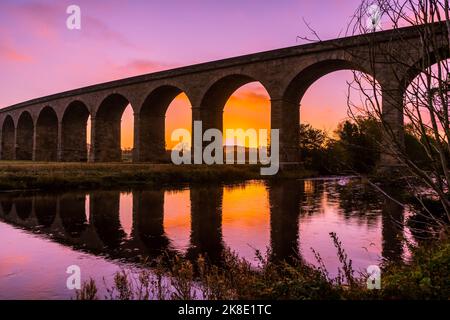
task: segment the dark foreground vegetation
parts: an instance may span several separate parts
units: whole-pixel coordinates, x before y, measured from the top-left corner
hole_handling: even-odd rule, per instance
[[[76,298],[82,300],[108,299],[121,300],[145,300],[149,299],[170,300],[193,300],[197,299],[220,300],[246,300],[250,299],[291,300],[324,300],[397,299],[431,299],[448,300],[450,296],[450,240],[446,240],[418,248],[412,248],[412,257],[408,262],[391,264],[385,263],[382,267],[381,290],[371,290],[367,288],[367,274],[356,272],[342,245],[335,234],[331,234],[341,266],[337,277],[331,278],[324,266],[320,255],[316,254],[316,267],[293,257],[290,261],[275,262],[270,256],[269,252],[265,258],[257,252],[260,263],[259,268],[252,267],[247,261],[227,252],[220,267],[209,264],[203,256],[193,262],[179,258],[173,258],[168,261],[162,257],[151,268],[134,274],[129,270],[123,270],[115,275],[114,284],[107,288],[107,296],[99,296],[97,284],[92,280],[84,283],[82,289],[77,292]]]

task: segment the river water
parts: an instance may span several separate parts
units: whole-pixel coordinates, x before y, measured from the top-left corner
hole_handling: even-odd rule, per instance
[[[192,258],[204,253],[213,261],[219,260],[222,252],[228,248],[257,266],[256,250],[266,253],[272,258],[284,260],[296,255],[311,263],[316,263],[311,247],[320,254],[331,275],[336,275],[339,262],[329,232],[336,232],[356,270],[365,270],[370,265],[377,265],[384,259],[396,260],[405,258],[405,246],[402,240],[405,230],[399,226],[407,213],[393,201],[383,198],[355,178],[331,178],[325,179],[278,181],[269,182],[251,181],[237,185],[183,185],[148,189],[80,191],[51,194],[39,192],[9,192],[0,194],[0,299],[69,299],[74,297],[74,292],[66,287],[68,265],[80,266],[83,281],[92,278],[101,284],[110,282],[115,272],[128,267],[136,267],[143,258],[151,259],[166,251]]]

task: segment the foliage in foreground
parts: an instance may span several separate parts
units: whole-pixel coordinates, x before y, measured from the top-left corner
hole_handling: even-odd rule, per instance
[[[221,267],[208,264],[202,256],[194,264],[187,260],[177,257],[168,263],[160,258],[155,268],[139,272],[137,276],[126,270],[116,273],[114,280],[114,285],[108,289],[106,299],[121,300],[145,300],[149,299],[170,300],[192,300],[197,299],[218,300],[279,299],[300,300],[376,299],[439,299],[448,300],[450,296],[450,240],[427,247],[413,249],[412,259],[407,263],[384,265],[382,275],[382,290],[367,290],[367,275],[362,273],[356,274],[352,267],[352,262],[347,256],[335,234],[330,234],[336,247],[341,265],[337,278],[330,278],[319,254],[315,253],[318,266],[313,266],[298,259],[288,262],[275,262],[257,253],[260,263],[259,268],[254,268],[246,261],[229,252],[224,255],[224,261]],[[82,300],[94,300],[99,298],[96,283],[90,279],[77,294],[76,298]]]
[[[384,283],[382,293],[383,297],[391,299],[442,299],[446,300],[450,299],[450,240],[431,248],[421,249],[413,248],[413,259],[412,263],[405,265],[392,265],[387,268],[388,272],[383,277]]]

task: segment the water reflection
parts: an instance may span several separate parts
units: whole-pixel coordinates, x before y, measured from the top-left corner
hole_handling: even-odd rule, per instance
[[[22,197],[17,198],[14,200],[14,204],[17,215],[21,220],[25,221],[31,216],[32,204],[32,197],[28,196],[24,196]]]
[[[60,207],[59,214],[63,228],[68,235],[73,238],[79,238],[86,229],[88,225],[86,209],[86,194],[81,194],[73,193],[71,194],[64,194],[59,197],[59,203]]]
[[[403,255],[403,249],[404,245],[403,241],[404,235],[404,207],[392,199],[386,198],[384,201],[382,208],[382,255],[385,259],[395,261],[400,259]]]
[[[120,197],[120,192],[116,191],[100,191],[98,192],[90,193],[89,197],[90,199],[90,214],[89,219],[99,237],[107,249],[114,250],[119,248],[122,244],[122,240],[125,236],[125,233],[121,226],[119,217]]]
[[[138,240],[143,243],[147,251],[147,254],[151,256],[156,256],[164,252],[169,250],[170,241],[167,237],[164,231],[164,190],[150,191],[133,191],[133,224],[131,237]]]
[[[356,180],[348,179],[332,179],[328,180],[293,180],[264,182],[254,182],[233,186],[212,185],[175,189],[141,189],[130,192],[102,191],[63,193],[55,195],[37,193],[31,194],[10,193],[0,194],[0,220],[10,224],[48,235],[53,241],[97,255],[133,262],[143,258],[153,258],[164,252],[182,255],[194,260],[201,254],[218,264],[226,247],[251,261],[255,262],[255,249],[264,252],[269,249],[271,259],[291,260],[294,256],[314,263],[314,257],[310,248],[320,253],[327,267],[337,268],[336,251],[329,237],[329,232],[336,232],[342,241],[348,254],[352,258],[357,269],[364,269],[369,265],[379,262],[381,257],[388,259],[401,259],[403,255],[403,230],[398,223],[404,220],[404,209],[391,200],[381,198]]]
[[[190,248],[188,249],[187,256],[192,259],[197,258],[199,254],[206,256],[212,261],[217,263],[224,250],[222,231],[222,206],[223,188],[219,186],[210,186],[191,189],[190,197],[191,205],[191,225]]]
[[[54,221],[56,217],[57,211],[57,200],[54,196],[48,195],[43,195],[38,197],[34,197],[35,214],[39,225],[46,227],[50,227]]]
[[[13,203],[11,199],[2,199],[4,200],[0,201],[0,206],[3,214],[8,216],[12,209]]]
[[[294,257],[300,257],[299,244],[299,225],[300,203],[302,202],[304,191],[304,184],[299,184],[298,181],[284,181],[280,183],[278,182],[268,184],[268,189],[270,204],[270,221],[271,247],[272,259],[278,259],[289,260]]]

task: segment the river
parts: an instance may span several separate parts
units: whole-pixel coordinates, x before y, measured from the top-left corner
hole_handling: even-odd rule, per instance
[[[357,179],[348,177],[303,180],[251,181],[237,185],[183,185],[148,189],[80,191],[51,194],[37,191],[0,193],[0,299],[71,299],[75,292],[66,288],[67,266],[79,265],[83,281],[93,277],[100,284],[110,282],[114,273],[123,268],[138,266],[143,258],[153,259],[163,252],[178,254],[192,259],[204,253],[213,261],[219,261],[223,250],[230,249],[258,266],[255,250],[270,254],[270,258],[285,259],[296,256],[310,263],[316,263],[311,247],[319,253],[331,275],[336,275],[339,262],[329,232],[336,232],[356,270],[364,270],[371,265],[377,265],[384,259],[403,259],[406,251],[402,238],[406,230],[399,226],[407,214],[402,207],[380,195]]]

